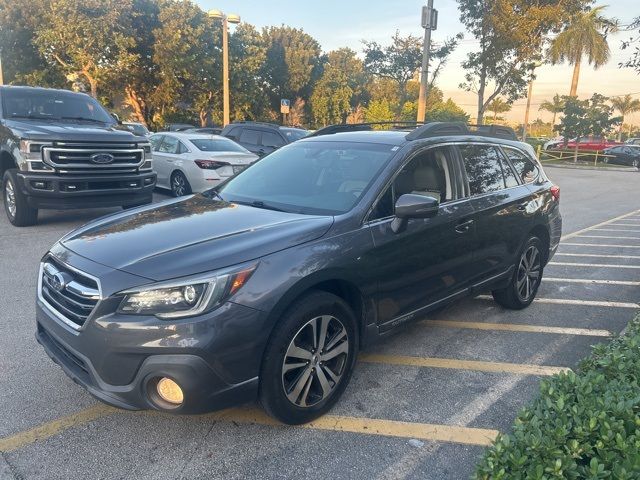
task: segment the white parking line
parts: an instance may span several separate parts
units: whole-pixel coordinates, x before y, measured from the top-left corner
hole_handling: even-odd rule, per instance
[[[570,278],[548,277],[543,277],[543,282],[573,283],[588,284],[616,285],[623,286],[640,286],[640,281],[613,280],[599,279],[574,279]]]
[[[609,258],[632,259],[640,259],[640,255],[625,255],[603,254],[577,253],[572,253],[556,252],[555,256],[561,256],[584,257],[594,257]]]
[[[598,228],[593,230],[593,232],[625,232],[640,233],[640,230],[624,229],[603,228]]]
[[[580,243],[576,243],[569,242],[565,243],[562,243],[561,246],[569,245],[570,246],[576,246],[595,247],[599,247],[620,248],[640,248],[640,245],[628,245],[606,244],[602,244]]]
[[[598,268],[609,268],[632,269],[640,269],[640,265],[628,265],[606,264],[598,264],[584,263],[562,262],[549,262],[548,265],[561,266],[591,267]]]
[[[600,301],[584,300],[568,299],[546,298],[535,298],[533,303],[536,303],[570,305],[604,307],[625,308],[636,309],[640,308],[640,304],[628,302],[618,302]],[[493,297],[488,295],[480,295],[474,298],[485,300],[493,300]]]
[[[640,240],[640,237],[630,236],[615,236],[595,235],[582,235],[578,238],[593,238],[614,239],[623,239],[636,240]]]
[[[567,234],[561,237],[561,241],[569,239],[577,236],[581,234],[592,230],[598,227],[605,226],[626,218],[634,216],[634,217],[640,213],[640,209],[627,214],[619,216],[614,218],[586,228],[577,231],[569,234]]]

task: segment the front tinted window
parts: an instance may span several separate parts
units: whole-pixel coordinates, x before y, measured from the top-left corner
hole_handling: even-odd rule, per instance
[[[163,137],[165,136],[161,135],[155,135],[151,137],[150,137],[149,141],[150,141],[152,149],[152,151],[159,151],[159,148],[162,143]]]
[[[309,131],[303,129],[295,128],[280,128],[280,130],[290,142],[292,142],[303,138],[309,134]]]
[[[310,214],[342,214],[352,209],[398,148],[391,145],[339,142],[316,141],[312,142],[295,143],[275,151],[229,181],[219,190],[225,200],[251,204],[257,202],[288,211]]]
[[[116,122],[96,100],[85,94],[52,90],[46,91],[7,88],[2,91],[3,110],[7,118],[27,118],[57,120],[84,120],[112,124]]]
[[[179,145],[179,141],[175,137],[165,136],[163,141],[158,150],[159,152],[164,153],[174,153],[174,154],[178,152]]]
[[[284,140],[278,135],[274,133],[263,131],[262,134],[262,146],[277,148],[284,145]]]
[[[459,147],[464,163],[468,178],[471,195],[478,195],[496,191],[505,188],[505,184],[499,157],[499,153],[495,147],[482,145],[465,145]]]
[[[210,139],[196,139],[192,138],[188,140],[199,150],[207,152],[238,152],[247,153],[247,150],[233,141],[223,137]]]
[[[509,148],[505,148],[504,150],[522,182],[527,183],[532,183],[537,179],[539,172],[537,167],[534,162],[519,151]]]
[[[241,133],[239,138],[239,142],[251,145],[259,145],[260,134],[261,132],[257,130],[249,129],[244,129]]]

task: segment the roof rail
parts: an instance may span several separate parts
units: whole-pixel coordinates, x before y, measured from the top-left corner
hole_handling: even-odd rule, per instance
[[[417,128],[405,137],[409,141],[413,140],[440,136],[461,135],[474,135],[506,139],[511,140],[517,140],[517,136],[512,128],[500,125],[470,125],[460,122],[431,122]]]
[[[257,124],[271,126],[276,127],[280,127],[281,125],[275,123],[259,121],[247,120],[238,120],[231,123],[238,124]]]
[[[373,130],[372,126],[386,126],[394,130],[405,130],[409,128],[424,125],[424,122],[402,121],[380,121],[378,122],[372,122],[348,124],[336,124],[323,127],[307,137],[319,136],[345,132],[364,131],[368,131]]]

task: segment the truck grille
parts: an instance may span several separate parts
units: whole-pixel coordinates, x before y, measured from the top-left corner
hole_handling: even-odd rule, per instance
[[[72,173],[78,173],[89,170],[92,174],[99,170],[108,173],[114,173],[114,170],[123,170],[133,171],[142,166],[145,160],[144,146],[133,143],[95,143],[91,142],[73,143],[56,142],[51,146],[46,146],[42,148],[43,161],[50,166],[59,169],[63,169]]]
[[[100,289],[97,281],[85,274],[64,264],[53,257],[49,255],[41,265],[39,292],[41,298],[56,315],[62,321],[73,328],[78,329],[82,326],[93,311],[100,299]]]

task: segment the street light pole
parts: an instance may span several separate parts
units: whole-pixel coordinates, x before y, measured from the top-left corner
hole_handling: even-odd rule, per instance
[[[229,57],[228,34],[228,24],[232,23],[236,24],[240,22],[240,16],[235,14],[230,14],[226,15],[218,10],[211,10],[207,13],[209,17],[215,19],[222,20],[222,26],[223,71],[223,76],[222,80],[223,86],[223,126],[230,124],[230,105],[229,82]]]
[[[532,93],[533,79],[531,79],[529,83],[528,89],[527,102],[526,106],[524,122],[522,132],[522,142],[526,141],[529,121],[529,116],[531,101]]]
[[[4,85],[3,73],[2,62],[1,51],[0,53],[0,85]]]
[[[424,122],[426,114],[426,104],[428,85],[428,73],[431,39],[431,31],[437,29],[437,10],[433,10],[433,0],[428,0],[427,6],[423,7],[422,18],[422,25],[425,30],[423,45],[423,56],[422,60],[420,86],[418,103],[417,122]]]

